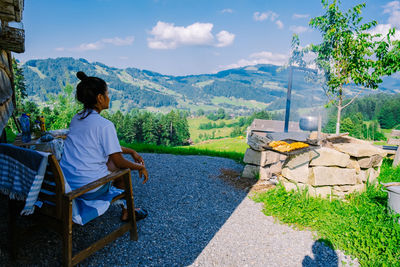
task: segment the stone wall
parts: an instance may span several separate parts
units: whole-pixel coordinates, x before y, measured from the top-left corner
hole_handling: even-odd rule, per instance
[[[342,197],[355,191],[361,191],[365,190],[367,181],[374,184],[380,172],[380,168],[383,158],[386,154],[383,150],[374,146],[367,142],[357,139],[349,137],[341,137],[340,140],[330,142],[325,146],[294,156],[286,156],[269,150],[263,151],[257,151],[261,146],[251,146],[245,153],[244,161],[246,164],[242,176],[245,177],[257,177],[262,180],[268,180],[275,174],[287,190],[295,190],[308,188],[308,191],[311,196],[318,196],[327,197],[328,195]]]

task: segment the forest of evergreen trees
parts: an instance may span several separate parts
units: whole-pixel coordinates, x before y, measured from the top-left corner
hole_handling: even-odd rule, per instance
[[[381,93],[379,94],[374,94],[357,98],[354,102],[343,110],[341,121],[341,132],[349,132],[353,137],[372,140],[384,140],[385,138],[380,129],[385,129],[400,128],[400,95],[394,94],[385,94]],[[328,111],[328,120],[324,130],[326,132],[331,133],[335,132],[336,122],[336,108],[330,108]]]
[[[120,140],[130,143],[146,143],[150,144],[174,146],[188,144],[190,140],[189,128],[187,118],[189,114],[187,111],[172,111],[167,114],[149,112],[134,109],[125,114],[120,111],[113,113],[103,112],[103,116],[109,119],[115,124]],[[400,95],[379,93],[360,97],[342,111],[341,124],[341,132],[349,132],[352,137],[371,140],[385,140],[384,136],[380,129],[400,128]],[[68,84],[57,94],[48,94],[46,104],[39,106],[36,102],[26,101],[27,91],[25,87],[24,74],[18,64],[14,60],[13,65],[15,77],[15,87],[17,104],[15,116],[19,117],[22,112],[31,114],[32,126],[38,116],[44,115],[49,130],[67,128],[73,116],[83,108],[75,101],[73,85]],[[207,118],[215,122],[200,125],[199,129],[208,129],[226,127],[232,127],[231,137],[244,134],[246,128],[255,118],[264,119],[273,119],[282,120],[284,115],[282,112],[262,111],[255,112],[249,116],[239,118],[238,122],[228,125],[218,120],[231,118],[222,107],[215,112],[207,114]],[[322,131],[330,133],[335,132],[337,110],[332,106],[328,111],[327,123]],[[9,130],[17,131],[13,120],[9,120]],[[300,116],[297,112],[293,110],[290,118]],[[197,115],[206,115],[203,110],[199,110]]]

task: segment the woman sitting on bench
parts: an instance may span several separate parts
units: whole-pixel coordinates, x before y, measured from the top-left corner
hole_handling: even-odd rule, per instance
[[[142,157],[134,150],[120,146],[115,127],[113,123],[100,115],[101,111],[109,108],[109,103],[108,88],[105,81],[96,77],[88,77],[84,72],[78,72],[77,77],[82,81],[77,85],[76,96],[77,100],[83,104],[84,109],[73,117],[71,121],[68,135],[64,143],[64,151],[60,163],[64,175],[72,190],[79,188],[85,185],[109,174],[116,169],[125,169],[138,170],[140,178],[144,177],[143,184],[147,182],[148,178],[148,174]],[[108,191],[111,185],[111,182],[99,188],[91,191],[81,196],[85,199],[92,200]],[[147,216],[147,211],[143,209],[135,209],[136,221],[143,219]],[[128,211],[123,206],[121,220],[128,221]],[[122,178],[114,183],[115,187],[123,189],[124,186]],[[122,154],[130,154],[133,158],[135,163],[125,159]]]

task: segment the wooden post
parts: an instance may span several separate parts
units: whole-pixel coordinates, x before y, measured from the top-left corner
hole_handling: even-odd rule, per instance
[[[288,86],[287,93],[286,110],[285,117],[284,132],[288,132],[289,124],[290,111],[291,101],[292,80],[293,78],[293,67],[291,66],[290,65],[289,70]]]
[[[72,201],[70,200],[66,197],[64,197],[63,200],[63,215],[62,230],[63,250],[63,254],[62,252],[63,258],[63,266],[70,267],[72,267]]]

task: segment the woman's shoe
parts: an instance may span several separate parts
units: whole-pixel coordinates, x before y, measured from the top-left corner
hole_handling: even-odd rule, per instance
[[[147,210],[139,208],[140,209],[135,209],[135,215],[136,221],[139,221],[146,218],[148,215],[148,214]],[[122,209],[121,220],[121,221],[126,222],[129,220],[128,212],[127,209]]]

